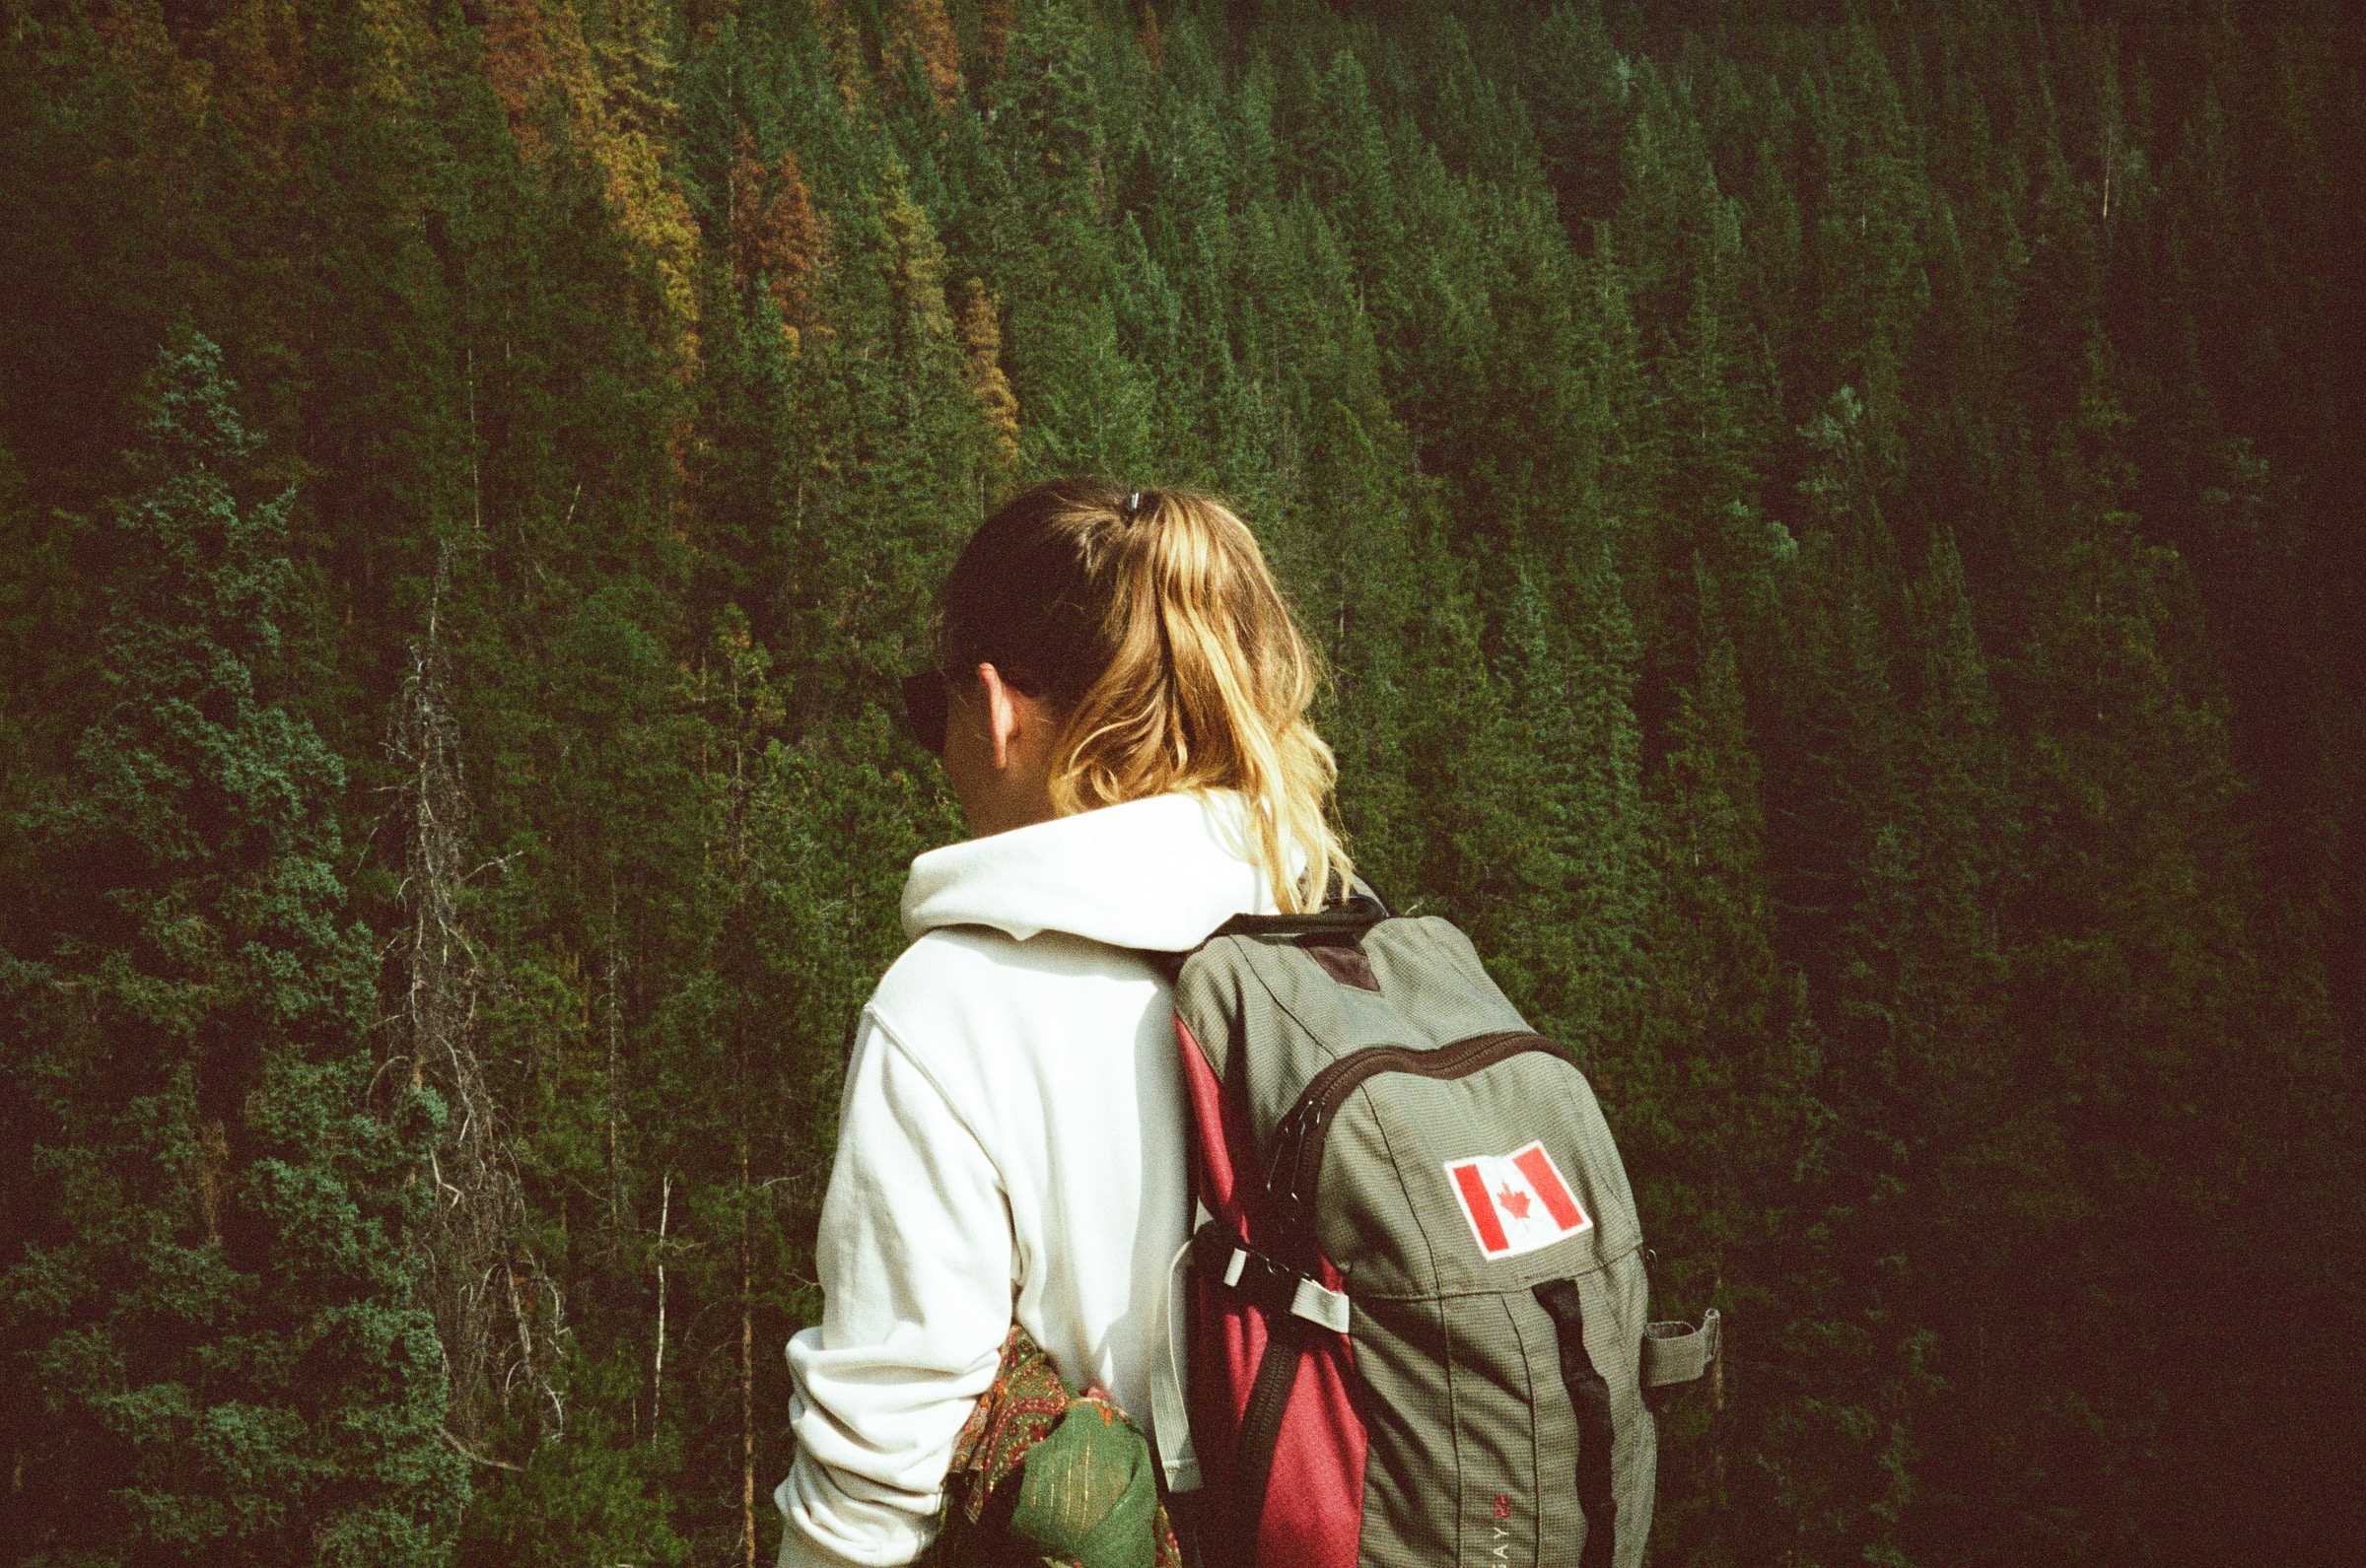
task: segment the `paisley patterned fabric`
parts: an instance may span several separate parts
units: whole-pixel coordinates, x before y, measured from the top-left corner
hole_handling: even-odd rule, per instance
[[[1156,1466],[1146,1437],[1098,1389],[1076,1394],[1065,1386],[1044,1350],[1014,1322],[993,1384],[958,1436],[946,1479],[946,1511],[942,1533],[922,1563],[950,1568],[1182,1568],[1182,1555],[1156,1486]]]

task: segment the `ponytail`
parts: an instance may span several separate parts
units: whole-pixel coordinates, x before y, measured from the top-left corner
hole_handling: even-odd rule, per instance
[[[1337,774],[1336,758],[1306,717],[1322,673],[1247,525],[1218,499],[1190,490],[1126,492],[1094,480],[1067,480],[1039,486],[1001,508],[966,547],[946,585],[944,631],[946,667],[993,657],[1019,689],[1048,696],[1066,711],[1049,783],[1053,807],[1064,814],[1176,790],[1232,789],[1245,796],[1252,854],[1265,869],[1277,908],[1292,914],[1318,908],[1333,882],[1346,887],[1353,862],[1331,817]]]

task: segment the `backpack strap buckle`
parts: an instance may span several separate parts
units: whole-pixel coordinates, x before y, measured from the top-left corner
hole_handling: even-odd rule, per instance
[[[1335,1332],[1347,1334],[1353,1315],[1348,1294],[1324,1286],[1320,1280],[1246,1244],[1215,1221],[1203,1225],[1193,1239],[1197,1262],[1225,1287],[1240,1292],[1272,1314],[1288,1314]]]
[[[1294,1291],[1290,1311],[1294,1315],[1343,1335],[1349,1331],[1352,1314],[1348,1296],[1343,1292],[1327,1288],[1314,1278],[1301,1276]]]

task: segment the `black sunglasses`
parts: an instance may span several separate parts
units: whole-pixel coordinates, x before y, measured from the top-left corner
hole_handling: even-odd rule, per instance
[[[930,669],[903,676],[901,682],[906,731],[915,742],[931,753],[942,756],[945,741],[950,692],[945,677],[938,670]]]

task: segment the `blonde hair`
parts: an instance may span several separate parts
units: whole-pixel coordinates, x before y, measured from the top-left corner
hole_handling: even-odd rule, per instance
[[[1333,818],[1337,761],[1306,716],[1323,677],[1318,654],[1300,631],[1247,524],[1218,499],[1188,489],[1127,491],[1099,479],[1072,478],[1036,486],[999,509],[970,540],[944,585],[939,636],[940,666],[951,670],[985,659],[1021,690],[1053,701],[1065,715],[1050,780],[1053,806],[1064,814],[1176,790],[1233,789],[1246,798],[1250,846],[1281,911],[1293,914],[1321,907],[1332,884],[1349,887],[1353,861]]]

